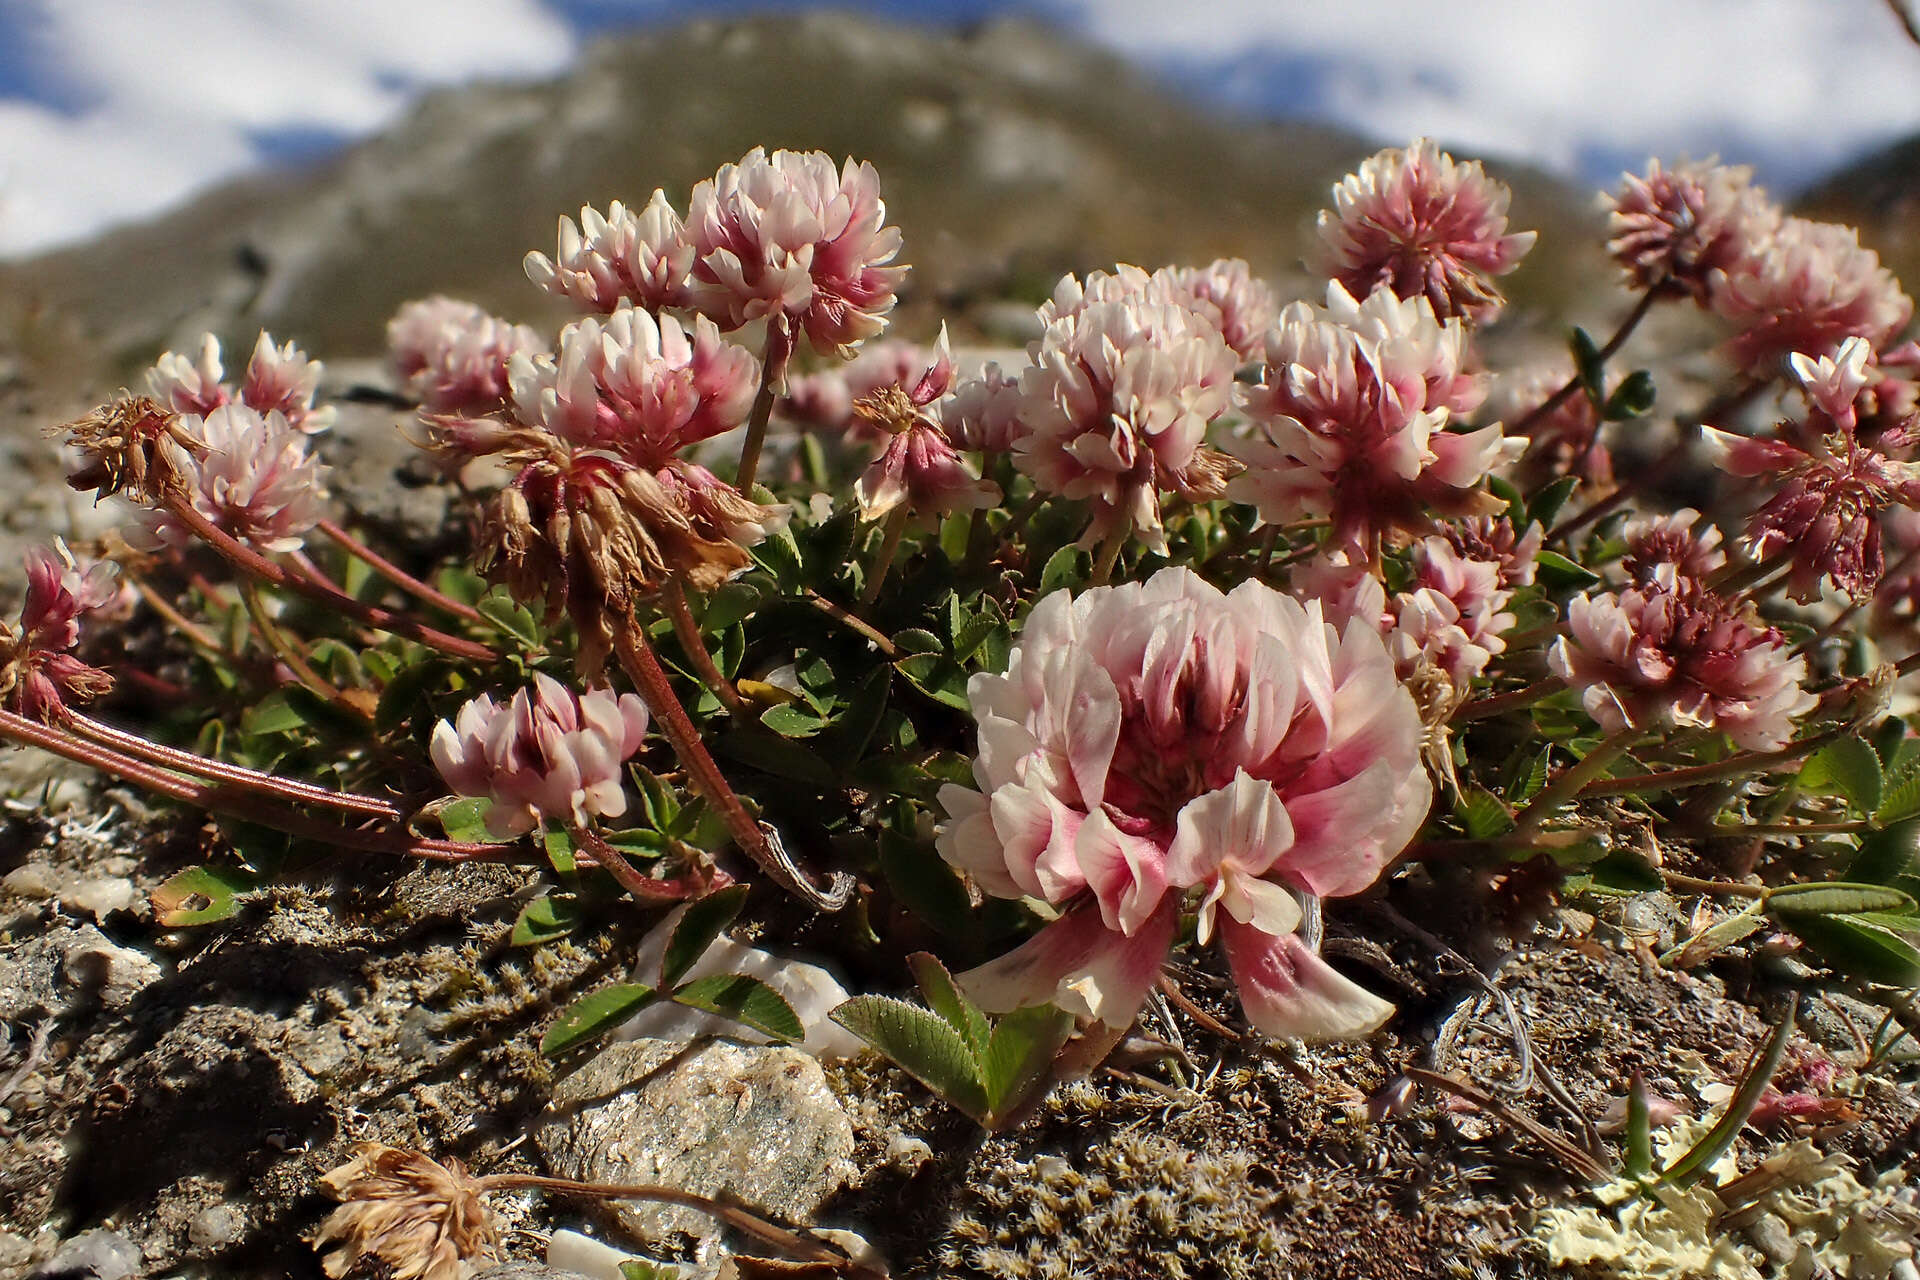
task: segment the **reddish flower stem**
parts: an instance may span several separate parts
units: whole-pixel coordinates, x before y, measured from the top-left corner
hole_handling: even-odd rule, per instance
[[[1598,361],[1603,363],[1617,353],[1648,313],[1661,295],[1657,289],[1645,292],[1614,333],[1597,352]],[[1577,370],[1574,375],[1545,401],[1506,429],[1508,435],[1525,435],[1532,426],[1549,415],[1583,387]],[[1584,467],[1584,457],[1594,443],[1591,436],[1586,442],[1579,456]],[[1594,435],[1599,431],[1597,423]]]
[[[1591,782],[1580,790],[1580,799],[1663,791],[1719,781],[1768,771],[1773,767],[1803,758],[1841,734],[1842,728],[1831,728],[1776,751],[1746,752],[1715,763]]]
[[[1476,699],[1463,704],[1450,719],[1454,724],[1501,714],[1507,711],[1527,707],[1565,688],[1565,682],[1556,676],[1550,676],[1525,687]]]
[[[748,812],[707,749],[671,687],[641,627],[632,618],[615,628],[615,645],[622,664],[650,709],[655,723],[667,737],[693,786],[716,810],[736,843],[758,866],[784,888],[822,911],[837,911],[850,902],[855,882],[846,872],[837,872],[825,891],[808,882],[762,825]]]
[[[147,763],[246,788],[298,804],[309,804],[399,823],[404,817],[399,807],[388,801],[352,792],[335,791],[312,784],[293,780],[157,743],[97,721],[77,712],[69,711],[67,724],[75,733]]]
[[[599,866],[623,889],[642,902],[650,904],[681,901],[704,894],[711,885],[706,877],[695,874],[671,880],[656,879],[642,875],[620,852],[605,841],[591,826],[583,825],[569,828],[577,846],[591,850]]]
[[[169,502],[167,511],[237,567],[272,586],[302,594],[322,605],[381,630],[410,639],[463,661],[494,663],[500,655],[487,646],[431,628],[408,616],[362,603],[324,581],[289,571],[223,531],[188,502]]]
[[[416,836],[404,830],[354,828],[318,821],[311,816],[271,802],[252,790],[236,790],[234,784],[199,781],[152,765],[105,746],[72,735],[12,711],[0,710],[0,736],[24,745],[37,747],[200,809],[268,827],[298,838],[362,851],[450,862],[481,861],[519,862],[532,860],[523,852],[516,853],[510,846],[474,844]]]
[[[876,600],[897,555],[908,522],[908,509],[903,505],[888,514],[884,527],[882,543],[875,562],[872,567],[858,603],[859,609],[868,609]]]
[[[718,668],[692,615],[684,589],[677,577],[668,575],[659,594],[680,646],[699,677],[713,692],[734,719],[743,722],[750,717],[750,711],[733,682],[725,677]]]
[[[767,428],[780,384],[784,381],[787,364],[794,348],[794,338],[789,328],[790,322],[783,313],[769,319],[759,388],[748,419],[741,457],[737,472],[736,486],[742,495],[751,499]]]
[[[331,519],[322,519],[316,526],[347,553],[363,561],[379,575],[430,605],[475,624],[486,625],[486,619],[471,606],[453,599],[379,555]]]

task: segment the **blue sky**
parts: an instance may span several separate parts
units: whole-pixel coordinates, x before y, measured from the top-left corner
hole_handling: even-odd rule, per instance
[[[1882,0],[1185,0],[850,0],[839,5],[915,22],[969,22],[1012,11],[1036,15],[1132,58],[1188,94],[1244,113],[1326,119],[1392,142],[1428,133],[1458,147],[1525,160],[1600,184],[1655,153],[1670,159],[1711,155],[1755,165],[1769,184],[1789,191],[1875,146],[1920,131],[1920,53]],[[796,0],[155,0],[0,0],[0,254],[19,254],[84,238],[113,223],[155,214],[220,180],[274,163],[308,157],[387,125],[428,89],[481,77],[534,78],[562,73],[594,34],[694,15],[808,7]]]

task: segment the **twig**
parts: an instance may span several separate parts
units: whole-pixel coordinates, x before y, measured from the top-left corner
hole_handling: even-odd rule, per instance
[[[1715,763],[1591,782],[1580,790],[1580,799],[1628,795],[1646,791],[1665,791],[1770,771],[1774,766],[1790,763],[1812,753],[1839,735],[1843,730],[1834,727],[1775,751],[1743,753]]]
[[[44,1018],[35,1028],[30,1039],[24,1060],[0,1085],[0,1102],[4,1102],[36,1070],[43,1060],[56,1019],[51,1015]]]
[[[1498,1118],[1541,1144],[1576,1177],[1592,1185],[1609,1181],[1614,1174],[1611,1169],[1563,1136],[1511,1107],[1498,1097],[1470,1082],[1417,1067],[1408,1067],[1404,1074],[1416,1083],[1451,1094]]]
[[[1464,703],[1452,714],[1452,723],[1460,723],[1483,718],[1526,707],[1564,689],[1566,683],[1557,676],[1550,676],[1525,687],[1487,696]]]

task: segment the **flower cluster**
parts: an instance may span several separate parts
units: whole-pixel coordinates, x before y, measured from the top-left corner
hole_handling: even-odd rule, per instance
[[[1323,312],[1305,303],[1290,304],[1267,339],[1267,364],[1260,379],[1240,397],[1254,432],[1228,445],[1247,470],[1228,485],[1227,496],[1254,506],[1264,522],[1282,525],[1305,519],[1332,519],[1337,541],[1368,548],[1387,535],[1425,532],[1438,516],[1488,514],[1501,509],[1478,485],[1492,467],[1525,449],[1526,439],[1504,437],[1498,423],[1465,433],[1446,430],[1453,417],[1475,408],[1485,396],[1481,383],[1465,366],[1465,328],[1456,320],[1440,323],[1424,296],[1402,301],[1383,288],[1358,302],[1335,282]]]
[[[228,402],[201,416],[190,414],[179,419],[178,428],[189,440],[176,466],[184,479],[187,502],[213,525],[261,551],[284,552],[300,549],[306,535],[326,513],[328,466],[312,453],[307,436],[276,409],[264,413],[244,403]],[[131,545],[150,550],[186,547],[196,536],[166,507],[142,507],[126,534]]]
[[[63,543],[51,548],[35,548],[26,555],[26,590],[17,631],[0,623],[0,702],[28,717],[50,721],[62,717],[70,701],[87,702],[111,690],[111,675],[82,661],[71,652],[81,639],[80,618],[105,611],[117,602],[120,590],[111,564],[96,562],[83,569]]]
[[[146,377],[153,397],[177,414],[206,417],[225,405],[236,403],[261,415],[278,412],[293,429],[310,434],[325,430],[333,422],[333,409],[313,404],[323,366],[308,357],[292,342],[277,347],[268,333],[261,332],[237,387],[225,383],[220,343],[212,333],[204,335],[197,358],[170,351],[161,356]]]
[[[387,326],[388,347],[396,370],[426,412],[480,416],[498,410],[509,395],[508,366],[515,357],[543,354],[547,346],[533,329],[497,318],[473,303],[437,296],[403,305]]]
[[[1391,1008],[1332,969],[1297,935],[1302,899],[1359,893],[1379,876],[1424,820],[1431,790],[1419,758],[1421,724],[1376,632],[1358,622],[1337,633],[1313,608],[1253,581],[1224,594],[1185,569],[1169,568],[1143,583],[1048,596],[1035,607],[1013,649],[1005,675],[975,675],[967,691],[979,725],[978,792],[950,785],[940,795],[950,817],[940,837],[941,853],[991,894],[1035,897],[1061,908],[1061,917],[1013,953],[961,978],[988,1009],[1051,1001],[1119,1027],[1129,1023],[1160,969],[1187,894],[1197,895],[1200,939],[1219,933],[1250,1020],[1269,1034],[1320,1038],[1359,1035],[1380,1024]]]
[[[863,519],[876,520],[902,506],[924,522],[959,511],[992,508],[1002,497],[998,486],[974,475],[954,448],[938,418],[938,404],[950,395],[953,383],[953,365],[944,327],[929,364],[910,388],[886,386],[855,402],[855,415],[886,435],[886,445],[856,483],[856,495]]]
[[[1407,148],[1389,148],[1374,155],[1333,189],[1334,208],[1319,215],[1323,270],[1353,296],[1362,299],[1382,288],[1402,299],[1424,298],[1437,317],[1485,324],[1497,315],[1505,301],[1490,278],[1511,272],[1536,240],[1537,232],[1507,233],[1509,190],[1487,177],[1479,162],[1458,163],[1429,139],[1420,139]]]
[[[439,721],[431,738],[431,756],[446,783],[458,794],[491,799],[488,826],[499,837],[531,832],[544,818],[579,827],[594,816],[617,817],[626,811],[622,766],[642,745],[650,719],[642,699],[602,688],[578,695],[544,673],[536,673],[531,687],[520,688],[504,706],[484,693],[463,705],[454,721]]]

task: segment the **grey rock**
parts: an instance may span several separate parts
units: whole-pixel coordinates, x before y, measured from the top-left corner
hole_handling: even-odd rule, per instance
[[[470,1280],[592,1280],[579,1272],[557,1268],[542,1263],[527,1261],[516,1261],[505,1263],[474,1273]]]
[[[142,1258],[140,1250],[122,1235],[101,1228],[83,1232],[60,1245],[54,1254],[29,1274],[29,1280],[123,1280],[140,1275]]]
[[[233,1243],[242,1237],[247,1225],[245,1215],[236,1207],[226,1204],[216,1204],[199,1211],[188,1224],[188,1237],[195,1246],[209,1249],[222,1247]]]
[[[0,1021],[11,1023],[30,1017],[61,1013],[93,999],[110,1008],[122,1008],[141,990],[165,975],[164,967],[145,953],[116,945],[92,925],[57,927],[19,941],[0,955]]]
[[[554,1169],[570,1178],[605,1183],[658,1183],[710,1196],[722,1193],[777,1217],[804,1222],[851,1177],[852,1123],[828,1087],[818,1061],[798,1050],[717,1040],[694,1046],[644,1039],[610,1046],[557,1086],[549,1113],[535,1135]],[[611,1208],[621,1227],[643,1240],[659,1242],[679,1234],[705,1239],[719,1233],[713,1220],[691,1209],[637,1202],[614,1202]]]

